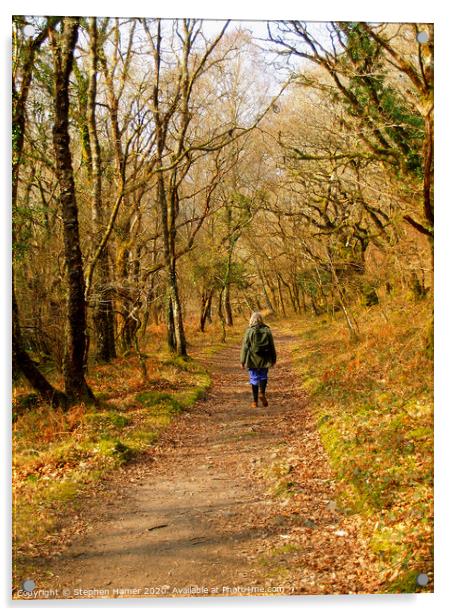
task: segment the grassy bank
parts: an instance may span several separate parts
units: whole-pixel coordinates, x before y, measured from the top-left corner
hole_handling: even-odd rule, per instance
[[[362,310],[356,315],[360,328],[360,341],[351,342],[342,317],[303,317],[291,322],[290,329],[297,334],[299,342],[293,349],[294,364],[304,388],[310,395],[312,411],[315,415],[323,443],[338,481],[338,505],[347,515],[360,515],[362,532],[378,563],[383,592],[418,592],[424,590],[415,581],[420,572],[433,576],[433,365],[425,350],[426,325],[429,321],[431,307],[427,301],[407,301],[387,300],[385,304]],[[431,592],[433,587],[431,581],[424,589]]]
[[[78,505],[86,494],[91,493],[107,475],[138,457],[157,441],[161,432],[167,427],[175,416],[191,406],[204,395],[210,384],[210,376],[201,361],[224,347],[219,329],[210,327],[205,334],[198,333],[194,327],[188,327],[189,351],[190,357],[188,361],[173,357],[165,349],[163,327],[150,327],[142,352],[145,354],[148,379],[144,379],[137,356],[132,352],[105,365],[91,364],[87,376],[98,402],[97,406],[76,405],[66,412],[40,402],[24,382],[16,383],[13,394],[13,558],[15,584],[20,583],[31,569],[33,558],[45,553],[47,542],[57,535],[77,515]],[[51,366],[47,369],[49,378],[61,388],[61,377]],[[228,335],[226,346],[240,338],[239,328],[234,328]]]

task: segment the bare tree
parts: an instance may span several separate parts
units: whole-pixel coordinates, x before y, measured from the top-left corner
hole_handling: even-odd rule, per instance
[[[433,163],[433,28],[431,24],[372,25],[364,23],[331,22],[327,27],[329,38],[328,43],[315,34],[308,24],[298,21],[285,21],[269,27],[269,39],[278,46],[283,54],[306,60],[319,69],[323,76],[307,71],[299,74],[299,81],[311,87],[315,84],[320,91],[334,101],[341,100],[344,111],[342,121],[352,132],[357,124],[360,140],[374,160],[381,161],[395,176],[403,173],[415,184],[422,178],[423,207],[420,211],[414,198],[410,210],[404,214],[404,220],[419,232],[433,239],[433,197],[432,193]],[[427,44],[417,43],[417,35],[421,28],[425,30],[429,39]],[[339,154],[350,159],[360,159],[364,153],[347,151]],[[405,34],[411,38],[409,43],[406,39]],[[300,156],[306,156],[306,152],[300,152]]]
[[[67,292],[67,316],[64,363],[63,368],[66,393],[70,399],[93,401],[94,396],[85,379],[87,341],[86,328],[87,324],[86,317],[85,286],[78,220],[78,208],[76,199],[69,132],[69,81],[74,59],[74,51],[78,34],[79,20],[75,18],[63,18],[61,32],[53,27],[50,32],[50,38],[54,63],[54,115],[53,138],[56,176],[58,180],[60,195],[60,209],[63,222]]]

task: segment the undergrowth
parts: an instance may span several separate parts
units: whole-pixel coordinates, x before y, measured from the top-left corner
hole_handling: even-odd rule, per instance
[[[433,364],[427,349],[425,323],[429,322],[431,306],[427,300],[415,302],[390,299],[384,307],[377,305],[362,311],[358,316],[360,339],[351,343],[342,318],[304,317],[290,322],[290,329],[297,334],[298,341],[292,350],[295,367],[304,388],[308,392],[322,441],[337,479],[339,508],[346,514],[359,514],[363,520],[362,531],[379,565],[383,592],[432,592],[432,581],[424,588],[416,584],[418,573],[426,573],[432,580],[433,570]]]

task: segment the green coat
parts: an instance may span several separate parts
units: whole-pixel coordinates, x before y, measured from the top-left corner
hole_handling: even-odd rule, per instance
[[[262,325],[258,326],[248,327],[244,335],[241,350],[241,355],[240,362],[248,369],[268,368],[272,366],[276,363],[276,352],[272,334],[270,328],[266,325]],[[269,344],[267,352],[263,354],[257,354],[252,348],[252,339],[258,327],[260,330],[264,329],[268,338]]]

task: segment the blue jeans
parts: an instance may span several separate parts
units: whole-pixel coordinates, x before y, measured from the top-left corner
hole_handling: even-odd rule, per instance
[[[267,381],[268,379],[268,368],[262,368],[260,369],[249,369],[249,381],[251,385],[258,385],[262,381]]]

